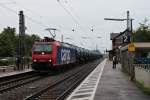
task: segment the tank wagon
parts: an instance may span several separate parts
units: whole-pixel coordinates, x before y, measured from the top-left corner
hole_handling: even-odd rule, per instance
[[[101,52],[92,51],[70,44],[62,42],[56,41],[54,39],[45,37],[46,38],[41,41],[38,41],[34,43],[32,50],[32,67],[34,70],[41,71],[47,71],[55,69],[60,68],[66,65],[78,63],[85,63],[99,58],[103,56],[99,53]]]

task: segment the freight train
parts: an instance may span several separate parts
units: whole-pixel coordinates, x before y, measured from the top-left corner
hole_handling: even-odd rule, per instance
[[[49,71],[55,69],[62,68],[64,66],[79,63],[85,63],[99,58],[103,56],[97,51],[91,51],[74,45],[62,42],[57,41],[51,38],[45,37],[42,41],[38,41],[34,43],[32,50],[32,69],[36,70],[37,71]]]

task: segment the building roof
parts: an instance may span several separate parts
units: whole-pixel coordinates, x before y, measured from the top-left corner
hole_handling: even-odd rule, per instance
[[[113,40],[114,38],[120,34],[121,33],[111,33],[110,36],[110,40]]]
[[[110,41],[111,40],[115,38],[117,38],[121,36],[127,32],[128,32],[127,28],[125,31],[118,33],[111,33],[110,37]]]

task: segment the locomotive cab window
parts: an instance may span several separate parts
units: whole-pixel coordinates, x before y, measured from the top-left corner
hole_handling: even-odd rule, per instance
[[[51,52],[52,50],[52,46],[48,44],[36,44],[38,45],[34,45],[33,50],[33,51],[38,52],[44,52],[42,51],[47,52]]]

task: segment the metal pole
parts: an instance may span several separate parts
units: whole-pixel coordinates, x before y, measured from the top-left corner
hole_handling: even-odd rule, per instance
[[[135,53],[133,51],[131,54],[131,80],[134,81],[135,77],[135,68],[134,63]],[[131,26],[131,43],[135,42],[134,41],[134,35],[132,31],[133,30],[132,21],[134,20],[130,19],[131,23],[130,22]]]
[[[130,22],[129,11],[127,11],[127,29],[129,32],[130,28]]]
[[[129,19],[131,20],[131,34],[132,39],[131,42],[134,42],[133,32],[132,31],[133,31],[133,27],[132,23],[133,19]]]
[[[19,53],[18,60],[19,66],[19,70],[22,70],[24,66],[24,62],[25,50],[25,24],[23,11],[20,11],[19,14]]]
[[[63,35],[61,35],[61,40],[63,43]]]

